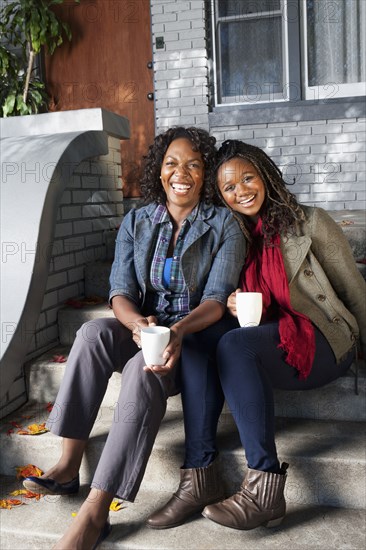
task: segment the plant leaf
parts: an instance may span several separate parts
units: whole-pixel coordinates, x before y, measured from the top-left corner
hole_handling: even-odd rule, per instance
[[[17,479],[25,478],[30,476],[39,477],[43,474],[43,471],[39,468],[34,465],[30,464],[28,464],[24,466],[19,466],[15,468],[17,473],[16,476]]]

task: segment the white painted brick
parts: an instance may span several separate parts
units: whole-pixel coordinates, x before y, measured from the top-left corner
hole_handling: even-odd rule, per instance
[[[196,115],[206,114],[208,113],[208,109],[207,105],[202,105],[204,106],[195,106],[191,107],[191,106],[181,108],[181,112],[182,116],[193,114]]]
[[[118,185],[120,185],[120,178],[119,180],[117,173],[115,176],[111,175],[102,176],[100,179],[100,187],[103,189],[113,189],[117,188]]]
[[[204,15],[203,8],[199,8],[201,9],[192,9],[188,11],[180,13],[179,16],[179,20],[202,20]]]
[[[168,108],[169,104],[167,99],[160,99],[156,100],[156,108],[157,110],[165,108]]]
[[[171,68],[175,68],[173,67],[167,67],[167,62],[165,61],[158,61],[160,62],[155,61],[154,63],[154,67],[153,67],[156,72],[165,70]]]
[[[296,146],[292,147],[282,147],[282,154],[286,155],[290,155],[309,154],[310,152],[310,147],[308,146],[304,146],[298,147],[300,146]]]
[[[342,144],[323,144],[315,145],[315,144],[311,146],[311,149],[312,153],[316,154],[321,153],[341,153],[342,151]]]
[[[92,224],[90,220],[83,220],[81,221],[77,221],[73,222],[73,226],[74,232],[75,234],[82,233],[87,233],[92,231]]]
[[[167,42],[166,45],[166,50],[178,50],[191,49],[192,47],[192,42],[189,40],[178,40],[180,41],[175,41]]]
[[[203,97],[207,98],[208,97],[207,88],[207,80],[204,85],[197,86],[184,88],[181,92],[182,97],[192,96],[197,97]]]
[[[90,160],[84,160],[76,166],[74,170],[74,174],[86,173],[90,173]]]
[[[178,89],[164,89],[166,90],[162,90],[156,91],[156,98],[160,100],[160,99],[178,98],[181,96],[180,90]]]
[[[92,218],[99,217],[100,213],[100,206],[98,205],[93,204],[89,204],[82,207],[82,216],[85,217],[90,217]]]
[[[297,147],[296,159],[296,163],[301,165],[306,164],[312,164],[317,165],[326,163],[326,159],[325,155],[309,155],[311,154],[300,155]]]
[[[120,202],[123,200],[123,196],[121,192],[117,190],[110,190],[112,191],[108,191],[108,202]]]
[[[97,175],[85,175],[81,176],[81,184],[82,188],[86,189],[87,188],[99,188],[100,183],[99,174]]]
[[[193,59],[188,58],[186,59],[182,59],[170,61],[167,62],[167,68],[168,70],[175,69],[187,69],[192,67],[193,65]],[[183,76],[182,73],[181,76]]]
[[[325,193],[323,192],[330,193],[341,193],[341,187],[340,183],[332,183],[332,186],[330,187],[327,182],[323,182],[319,183],[314,183],[311,187],[313,193]],[[340,196],[339,194],[337,198]]]
[[[205,37],[205,29],[203,28],[201,29],[195,29],[183,31],[179,32],[179,38],[182,39],[192,39],[190,40],[199,39],[204,39]]]
[[[175,117],[179,117],[181,113],[181,111],[179,108],[175,108],[169,109],[171,108],[164,109],[164,108],[158,110],[158,115],[163,117],[166,116]]]
[[[175,23],[172,22],[166,25],[169,29],[169,31],[177,31],[188,30],[191,28],[191,24],[189,20],[181,21],[173,22]]]
[[[163,6],[162,4],[158,4],[154,3],[155,4],[151,5],[151,15],[154,16],[158,15],[163,14]],[[155,18],[156,20],[156,17]]]
[[[192,47],[193,49],[198,48],[202,48],[206,46],[206,39],[204,38],[200,38],[202,39],[192,39]]]
[[[198,49],[192,49],[188,51],[184,51],[179,54],[182,59],[187,58],[207,58],[207,52],[205,48],[200,48]]]
[[[78,287],[76,283],[69,285],[64,288],[59,290],[58,293],[59,298],[59,302],[64,302],[70,298],[78,296]]]
[[[357,200],[361,201],[365,201],[366,197],[366,193],[364,192],[358,191],[357,194]]]
[[[101,218],[93,220],[92,221],[93,227],[93,231],[96,231],[110,229],[110,224],[108,218]]]
[[[193,79],[177,79],[179,80],[175,80],[171,81],[168,83],[169,89],[175,89],[180,88],[178,89],[187,88],[192,88],[193,86]]]
[[[357,141],[360,142],[364,142],[366,139],[366,133],[364,132],[360,133],[358,133],[356,134],[357,138]]]
[[[267,144],[267,140],[265,138],[259,139],[251,139],[247,138],[247,143],[263,149],[265,148]]]
[[[321,124],[323,125],[318,125],[313,127],[312,132],[314,134],[323,134],[338,133],[342,132],[342,124],[329,124],[325,125]],[[312,121],[312,125],[313,123],[315,121]]]
[[[84,280],[84,267],[77,267],[73,269],[70,269],[67,273],[68,278],[68,282],[71,283],[77,282],[81,280]],[[88,237],[87,235],[86,240]]]
[[[354,153],[346,154],[345,153],[339,154],[334,153],[330,154],[326,154],[326,162],[342,163],[342,165],[346,164],[347,163],[352,163],[356,161],[356,156]],[[363,169],[364,171],[365,169],[365,164]]]
[[[163,50],[157,50],[154,55],[154,60],[159,61],[177,60],[180,59],[180,52],[177,51],[167,52]]]
[[[199,59],[194,58],[193,60],[192,58],[193,67],[202,67],[204,66],[208,68],[208,62],[207,58],[197,58]]]
[[[354,182],[357,180],[357,176],[358,174],[354,172],[344,172],[341,166],[341,172],[340,176],[339,176],[343,183],[344,182]],[[364,178],[364,174],[360,176],[363,178]]]
[[[22,377],[12,383],[7,393],[7,400],[10,405],[10,402],[16,399],[22,395],[26,391],[25,382],[23,378],[24,377]]]
[[[166,89],[167,87],[167,82],[163,80],[159,81],[155,81],[154,87],[156,91],[157,90]]]
[[[46,291],[52,290],[63,286],[67,284],[67,273],[65,272],[61,272],[51,275],[49,275],[47,281]]]
[[[61,205],[70,204],[72,203],[72,200],[71,191],[67,190],[63,192],[60,202]]]
[[[347,133],[350,132],[365,132],[366,128],[366,125],[363,123],[344,123],[343,126],[343,132]]]
[[[295,137],[276,137],[272,138],[269,134],[267,140],[267,146],[269,147],[290,146],[295,144]],[[255,134],[256,136],[256,131]]]
[[[197,78],[202,77],[207,77],[207,68],[205,67],[200,67],[196,68],[182,69],[180,71],[180,77],[185,78],[193,77],[195,79],[195,83],[197,82]]]
[[[180,72],[182,71],[176,70],[166,70],[164,71],[160,71],[155,73],[155,77],[156,81],[157,82],[161,80],[165,80],[176,79],[180,78]]]
[[[109,202],[109,192],[105,190],[98,190],[100,191],[93,192],[91,196],[91,201],[94,203],[105,203]]]
[[[48,326],[49,325],[55,324],[57,322],[59,307],[57,307],[46,311],[46,316]]]
[[[80,218],[81,216],[81,207],[79,206],[64,206],[59,209],[60,213],[61,211],[61,216],[62,220],[64,220],[76,218]]]
[[[191,21],[191,24],[192,28],[205,28],[205,19],[202,18],[201,20],[199,19]]]
[[[84,248],[85,244],[84,237],[82,236],[75,236],[75,235],[69,239],[65,239],[64,242],[65,251],[70,252],[71,252]]]
[[[268,144],[264,151],[271,157],[278,157],[282,155],[281,150],[281,148],[277,147],[273,147],[269,145]],[[277,163],[277,160],[276,161]]]
[[[190,2],[186,1],[188,2],[171,2],[164,5],[164,13],[175,12],[179,14],[182,12],[190,10],[191,8]]]
[[[194,86],[197,87],[202,87],[202,93],[205,93],[204,90],[206,89],[206,94],[207,92],[208,84],[207,79],[207,75],[206,77],[202,77],[194,78]]]
[[[191,125],[195,124],[195,117],[193,116],[177,117],[165,117],[160,118],[158,113],[158,117],[159,126],[161,125],[166,127],[167,128],[171,127],[172,126],[177,126],[181,125],[184,126]]]
[[[154,24],[173,22],[177,21],[177,14],[173,13],[168,13],[166,14],[161,13],[157,14],[154,14],[153,20]]]
[[[178,98],[169,100],[169,108],[173,107],[177,107],[192,106],[196,103],[193,97],[180,97]]]
[[[103,237],[102,233],[93,233],[89,235],[86,235],[86,238],[85,236],[86,247],[96,246],[97,245],[98,246],[103,244]]]
[[[357,162],[366,162],[366,157],[365,152],[357,152],[356,157]],[[366,169],[366,166],[365,167]]]
[[[72,223],[68,222],[66,223],[57,223],[55,229],[55,238],[66,236],[70,236],[72,233]]]
[[[164,35],[164,39],[166,44],[169,42],[174,42],[179,40],[179,36],[178,32],[165,32]]]
[[[74,204],[81,203],[87,203],[90,199],[92,195],[91,191],[84,190],[86,191],[73,191],[72,194],[72,200]]]
[[[195,125],[205,129],[208,131],[209,131],[208,120],[208,114],[206,115],[197,115],[196,114],[194,123]]]
[[[72,176],[68,178],[68,188],[74,189],[81,188],[81,177],[82,176],[73,174]]]
[[[365,210],[366,208],[366,201],[359,201],[358,199],[357,203],[347,203],[347,204],[346,208],[352,210],[361,209]]]
[[[255,137],[257,138],[263,137],[267,137],[282,136],[282,129],[280,128],[266,128],[262,129],[256,129],[254,133]]]
[[[152,26],[152,33],[153,35],[158,33],[159,35],[164,33],[165,29],[165,24],[161,23],[153,23]],[[171,22],[170,25],[172,24]]]
[[[296,145],[302,145],[309,144],[313,146],[313,145],[320,144],[325,144],[326,140],[325,134],[324,136],[320,134],[318,135],[300,136],[296,136]],[[329,145],[326,146],[329,147]]]
[[[46,292],[43,299],[42,307],[42,311],[43,311],[50,308],[54,306],[58,303],[58,295],[57,291],[53,291],[51,292]]]
[[[344,192],[352,192],[365,191],[365,184],[363,183],[357,183],[353,182],[355,183],[342,183],[341,185],[343,193]]]
[[[354,142],[356,143],[344,144],[343,147],[343,151],[348,152],[356,152],[365,151],[366,149],[366,142]]]
[[[328,135],[327,134],[326,139],[328,143],[348,143],[355,142],[356,140],[356,134],[345,134],[343,133],[339,135],[335,134],[336,135]]]

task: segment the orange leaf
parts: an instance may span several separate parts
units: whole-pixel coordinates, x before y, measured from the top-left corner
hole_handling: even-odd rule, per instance
[[[28,464],[24,466],[20,466],[15,468],[17,473],[16,475],[17,479],[25,478],[31,476],[40,477],[43,473],[43,471],[39,468],[31,464]]]
[[[115,499],[111,502],[109,510],[116,512],[124,508],[122,508],[123,501],[115,500]]]
[[[50,413],[51,412],[53,408],[53,404],[50,402],[48,402],[46,406],[46,410]]]
[[[14,427],[20,429],[22,429],[23,426],[17,422],[15,421],[10,421],[12,422],[8,422]]]
[[[23,494],[24,496],[27,492],[27,490],[25,489],[18,489],[20,490],[15,490],[8,494],[11,496],[18,496]]]
[[[7,430],[7,432],[6,432],[8,436],[9,436],[14,433],[14,431],[11,427],[11,429]]]
[[[0,500],[0,508],[10,509],[16,506],[19,506],[24,504],[21,500],[15,499],[2,499],[4,500]]]
[[[30,425],[29,425],[27,430],[20,430],[16,433],[19,435],[39,435],[45,433],[49,431],[45,426],[45,422],[40,424],[35,423]]]

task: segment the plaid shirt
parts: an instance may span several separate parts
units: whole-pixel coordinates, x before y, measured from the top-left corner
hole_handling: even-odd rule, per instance
[[[171,241],[173,233],[173,226],[169,214],[165,205],[159,205],[156,210],[153,220],[153,224],[159,224],[160,226],[150,270],[150,280],[147,285],[147,295],[144,309],[148,311],[155,311],[161,324],[167,325],[171,325],[187,315],[190,311],[189,300],[189,292],[184,279],[181,267],[181,256],[185,238],[198,213],[198,204],[183,222],[175,247],[172,258],[172,262],[170,276],[170,283],[168,288],[164,287],[163,276],[164,266],[167,256],[169,245]]]

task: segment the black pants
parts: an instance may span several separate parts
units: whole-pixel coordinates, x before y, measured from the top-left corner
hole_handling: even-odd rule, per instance
[[[286,363],[283,350],[278,349],[279,341],[278,322],[247,328],[239,328],[236,319],[225,319],[207,329],[186,338],[182,354],[181,370],[182,398],[185,422],[186,446],[185,468],[207,467],[217,455],[216,438],[217,425],[225,398],[235,421],[246,456],[248,467],[263,471],[278,472],[279,468],[274,435],[274,411],[273,388],[292,390],[306,390],[323,386],[346,373],[354,358],[354,350],[350,351],[346,358],[338,366],[329,344],[320,331],[315,328],[316,348],[314,361],[311,372],[306,380],[299,380],[297,370]]]

